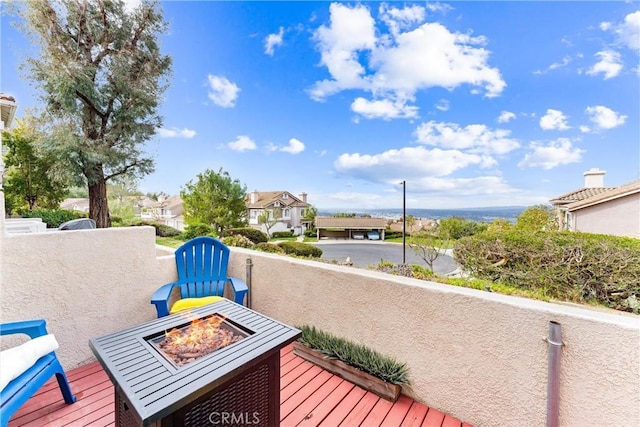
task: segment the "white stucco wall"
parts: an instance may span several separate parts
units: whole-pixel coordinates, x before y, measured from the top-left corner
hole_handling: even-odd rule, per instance
[[[606,234],[640,238],[640,193],[634,194],[604,203],[576,210],[571,212],[572,230],[589,233]]]
[[[399,277],[376,272],[233,248],[229,273],[245,279],[247,258],[252,259],[252,309],[292,325],[309,324],[366,345],[408,364],[412,386],[404,391],[418,400],[478,426],[543,426],[546,418],[547,336],[549,320],[561,323],[565,346],[561,360],[560,410],[562,426],[640,425],[640,317],[636,316],[529,300]],[[136,227],[4,236],[1,242],[0,322],[44,318],[60,343],[59,357],[67,370],[94,359],[88,345],[89,339],[155,318],[155,311],[148,299],[157,287],[176,278],[173,256],[155,245],[152,227]]]
[[[157,258],[155,232],[153,227],[118,228],[39,233],[1,236],[0,302],[0,323],[41,318],[47,321],[48,331],[54,334],[61,345],[57,353],[64,367],[68,369],[84,364],[87,360],[95,360],[88,344],[89,339],[156,318],[155,311],[150,302],[151,294],[161,285],[176,279],[175,262],[172,253]]]
[[[252,261],[252,303],[255,310],[292,325],[309,324],[351,340],[364,344],[409,365],[412,387],[406,391],[418,400],[478,426],[544,426],[546,418],[547,342],[549,320],[562,324],[564,347],[561,361],[560,412],[562,426],[598,427],[609,425],[640,425],[640,318],[635,316],[542,302],[394,276],[376,272],[234,249],[231,272],[244,277],[247,257]]]

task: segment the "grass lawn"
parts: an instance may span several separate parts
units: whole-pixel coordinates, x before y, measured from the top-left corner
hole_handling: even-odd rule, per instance
[[[180,246],[186,242],[172,237],[156,237],[156,244],[169,247],[176,249]]]

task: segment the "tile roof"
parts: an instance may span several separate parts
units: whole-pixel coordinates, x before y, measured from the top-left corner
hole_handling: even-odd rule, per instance
[[[612,188],[605,192],[601,192],[584,199],[568,204],[567,207],[570,211],[605,202],[623,197],[640,192],[640,179],[639,179],[623,185],[619,187]]]
[[[593,188],[583,188],[567,193],[550,200],[551,204],[557,204],[564,205],[584,200],[595,196],[604,193],[606,193],[617,188],[618,187],[595,187]]]
[[[308,203],[304,202],[287,191],[270,191],[268,192],[257,192],[249,193],[245,199],[245,203],[248,209],[259,209],[271,207],[277,202],[280,202],[281,206],[279,207],[305,207],[310,206]],[[257,194],[257,199],[253,204],[251,201],[252,194]],[[281,197],[286,193],[287,198]]]
[[[316,228],[338,228],[361,229],[367,228],[372,229],[382,229],[386,228],[387,220],[383,218],[378,218],[358,217],[354,218],[336,217],[315,217],[315,224]]]

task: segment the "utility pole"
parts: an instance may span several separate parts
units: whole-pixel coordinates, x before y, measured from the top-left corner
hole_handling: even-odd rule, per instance
[[[403,190],[403,230],[402,234],[403,238],[403,251],[402,262],[404,266],[406,263],[406,181],[402,180]]]

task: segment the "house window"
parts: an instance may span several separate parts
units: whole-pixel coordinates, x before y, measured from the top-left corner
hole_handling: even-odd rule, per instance
[[[284,193],[282,196],[283,199],[287,199],[289,198],[287,193]]]
[[[255,210],[250,210],[250,219],[256,219],[257,215],[257,211]]]
[[[290,218],[290,209],[284,209],[283,214],[283,218]]]
[[[300,212],[301,217],[304,217],[305,215],[305,209],[301,209]]]
[[[276,201],[274,204],[275,207],[280,207],[280,202]]]

